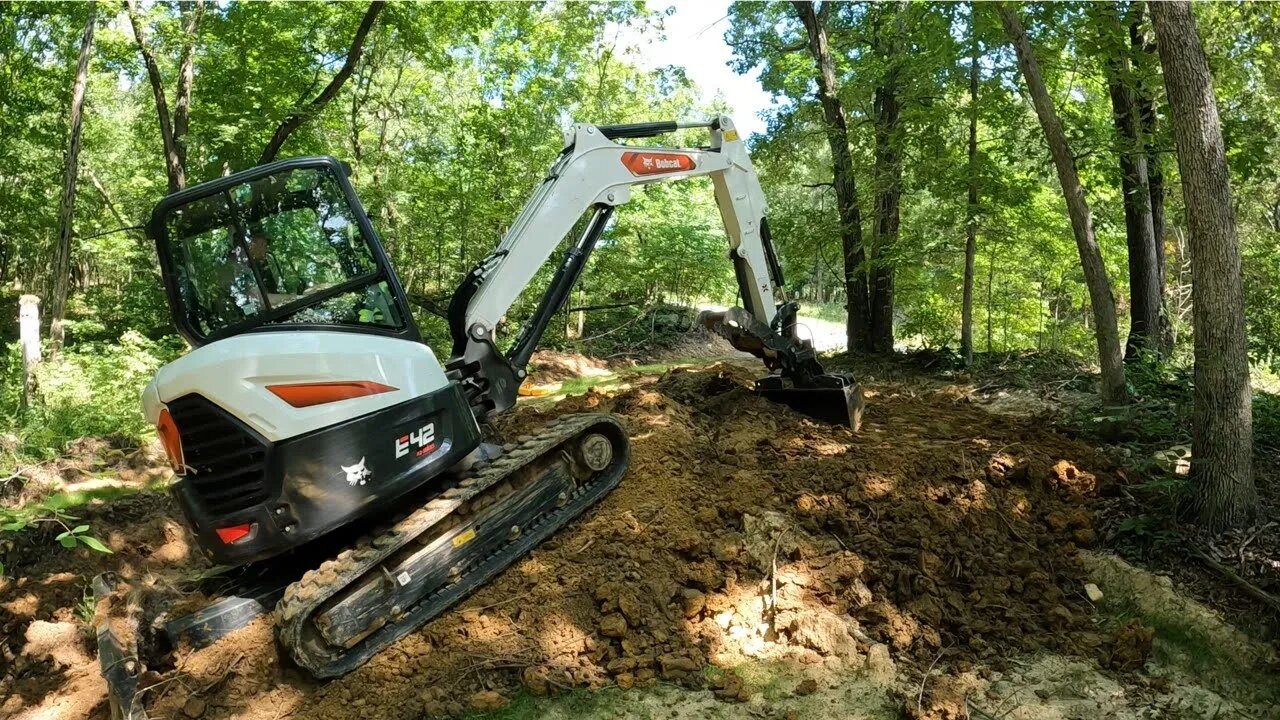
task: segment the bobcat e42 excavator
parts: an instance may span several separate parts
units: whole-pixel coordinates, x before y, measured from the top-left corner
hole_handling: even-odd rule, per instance
[[[743,307],[702,316],[704,324],[763,361],[771,373],[755,385],[761,395],[828,422],[857,426],[863,402],[860,389],[848,376],[823,373],[811,344],[797,337],[796,303],[787,301],[766,218],[765,199],[744,143],[727,116],[705,122],[571,127],[559,157],[494,251],[473,268],[451,298],[447,315],[453,346],[443,365],[419,336],[403,288],[340,162],[326,157],[287,159],[192,187],[162,199],[150,220],[173,321],[193,351],[160,369],[141,399],[178,475],[171,492],[198,545],[224,568],[211,594],[221,598],[194,614],[145,618],[137,608],[124,615],[137,625],[124,633],[109,620],[99,625],[100,660],[119,716],[143,717],[133,700],[148,660],[135,646],[205,645],[273,608],[278,644],[297,665],[319,678],[340,676],[460,600],[611,491],[626,471],[630,446],[621,422],[607,414],[564,415],[539,432],[501,447],[484,442],[481,422],[514,406],[527,363],[552,317],[562,307],[616,208],[628,202],[632,186],[709,175],[724,223]],[[585,217],[584,231],[562,260],[533,315],[505,352],[495,345],[495,331],[508,309],[579,220]],[[639,147],[617,142],[661,135],[682,128],[707,128],[711,144],[697,148]],[[95,581],[100,596],[110,595],[116,580],[104,575]],[[352,527],[367,533],[352,542]]]

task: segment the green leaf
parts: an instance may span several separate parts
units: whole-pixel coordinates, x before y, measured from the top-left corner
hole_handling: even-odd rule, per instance
[[[65,548],[73,548],[76,544],[76,537],[67,533],[63,533],[55,539]]]
[[[99,540],[91,536],[85,535],[77,536],[80,542],[92,549],[101,553],[112,554],[112,550],[107,547]]]
[[[23,520],[18,520],[0,525],[0,530],[14,532],[24,529],[27,525],[27,521]]]
[[[80,525],[71,530],[72,533],[77,535],[89,531],[89,525]]]

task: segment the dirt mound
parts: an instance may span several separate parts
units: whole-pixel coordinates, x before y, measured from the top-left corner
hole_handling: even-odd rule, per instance
[[[532,355],[529,365],[529,375],[525,382],[531,385],[543,385],[581,377],[603,377],[612,374],[604,361],[577,353],[548,350],[539,350]]]
[[[594,393],[568,399],[549,410],[521,412],[501,424],[504,434],[519,434],[563,412],[606,411],[622,416],[633,438],[633,464],[623,484],[587,518],[562,532],[464,605],[350,674],[314,692],[285,679],[263,689],[261,675],[230,677],[224,691],[209,699],[210,711],[232,715],[261,707],[262,691],[293,704],[299,717],[347,717],[353,706],[386,717],[457,713],[496,706],[525,686],[536,695],[576,687],[645,685],[660,680],[698,686],[705,684],[704,665],[731,666],[748,657],[783,659],[823,672],[866,667],[869,655],[894,655],[899,663],[927,664],[948,647],[951,660],[995,657],[1009,649],[1053,648],[1089,654],[1100,652],[1108,639],[1091,632],[1075,550],[1079,531],[1090,530],[1090,515],[1077,503],[1107,477],[1088,448],[960,406],[938,407],[936,399],[882,393],[874,399],[863,434],[817,425],[760,400],[748,391],[746,371],[720,366],[706,371],[669,373],[656,383],[611,396]],[[197,652],[180,668],[200,685],[220,679],[196,670]],[[173,715],[187,699],[176,693],[152,710]],[[263,638],[252,633],[240,649],[246,656],[263,654]],[[740,685],[721,677],[719,696],[737,699]],[[222,673],[225,662],[200,664]]]
[[[0,716],[11,718],[51,718],[106,717],[106,696],[89,625],[95,610],[89,581],[98,573],[111,571],[130,581],[179,572],[194,572],[209,564],[190,549],[185,532],[175,518],[176,510],[164,494],[143,493],[104,504],[74,509],[76,522],[86,523],[113,553],[104,555],[84,547],[64,550],[53,538],[63,527],[50,522],[11,536],[5,555],[7,577],[0,579],[0,686]]]
[[[403,639],[346,677],[318,686],[278,661],[266,624],[256,624],[199,653],[182,650],[147,702],[152,716],[177,717],[197,706],[201,717],[414,718],[497,708],[522,690],[544,695],[571,688],[632,687],[662,681],[714,690],[719,699],[747,700],[742,681],[720,670],[752,658],[784,662],[817,679],[858,669],[888,686],[901,673],[917,676],[932,664],[963,670],[976,660],[996,661],[1014,650],[1051,649],[1108,660],[1116,642],[1093,629],[1076,547],[1093,542],[1091,517],[1082,501],[1112,483],[1108,464],[1087,446],[1060,438],[1037,424],[992,416],[969,404],[882,384],[871,398],[862,433],[819,425],[752,395],[749,371],[723,365],[696,371],[671,371],[656,382],[612,395],[590,392],[545,408],[527,408],[499,421],[502,435],[516,436],[562,413],[607,411],[621,416],[633,441],[632,466],[620,486],[597,507],[439,620]]]

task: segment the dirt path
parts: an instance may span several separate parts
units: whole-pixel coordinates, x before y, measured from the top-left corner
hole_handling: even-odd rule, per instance
[[[346,677],[321,685],[280,664],[267,623],[258,622],[210,649],[178,652],[153,668],[145,703],[154,718],[415,718],[497,710],[505,718],[536,717],[972,717],[973,702],[1009,717],[1131,717],[1116,709],[1115,693],[1131,693],[1153,649],[1148,629],[1103,613],[1085,592],[1090,572],[1079,551],[1098,543],[1088,503],[1118,482],[1111,462],[1088,446],[1058,436],[1036,419],[991,415],[959,392],[892,382],[874,384],[862,433],[815,424],[755,397],[747,388],[753,373],[734,364],[677,371],[611,394],[591,392],[552,404],[536,403],[503,420],[500,431],[512,437],[567,412],[604,411],[621,416],[634,442],[632,466],[620,486],[599,506],[442,618],[401,641]],[[46,720],[105,716],[102,687],[81,629],[82,587],[104,563],[137,581],[172,576],[194,562],[161,497],[149,495],[97,511],[95,527],[114,527],[108,538],[117,555],[66,564],[66,557],[29,555],[0,589],[5,658],[15,658],[0,682],[0,716]],[[1076,693],[1048,714],[1013,711],[1036,704],[1026,694],[1044,701]],[[1148,709],[1169,693],[1147,685]]]
[[[801,314],[797,318],[797,323],[800,327],[799,334],[800,338],[810,340],[817,351],[821,353],[829,353],[842,352],[846,349],[847,343],[846,331],[843,324]],[[699,310],[721,312],[727,310],[728,306],[703,304],[698,306]]]

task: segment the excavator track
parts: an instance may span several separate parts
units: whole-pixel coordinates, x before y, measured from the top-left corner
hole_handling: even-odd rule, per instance
[[[349,673],[380,650],[436,617],[493,577],[610,492],[621,479],[630,457],[626,430],[615,417],[605,414],[563,415],[535,434],[503,447],[503,454],[487,464],[478,464],[434,498],[387,529],[355,543],[287,587],[275,610],[277,640],[299,666],[321,679]]]

